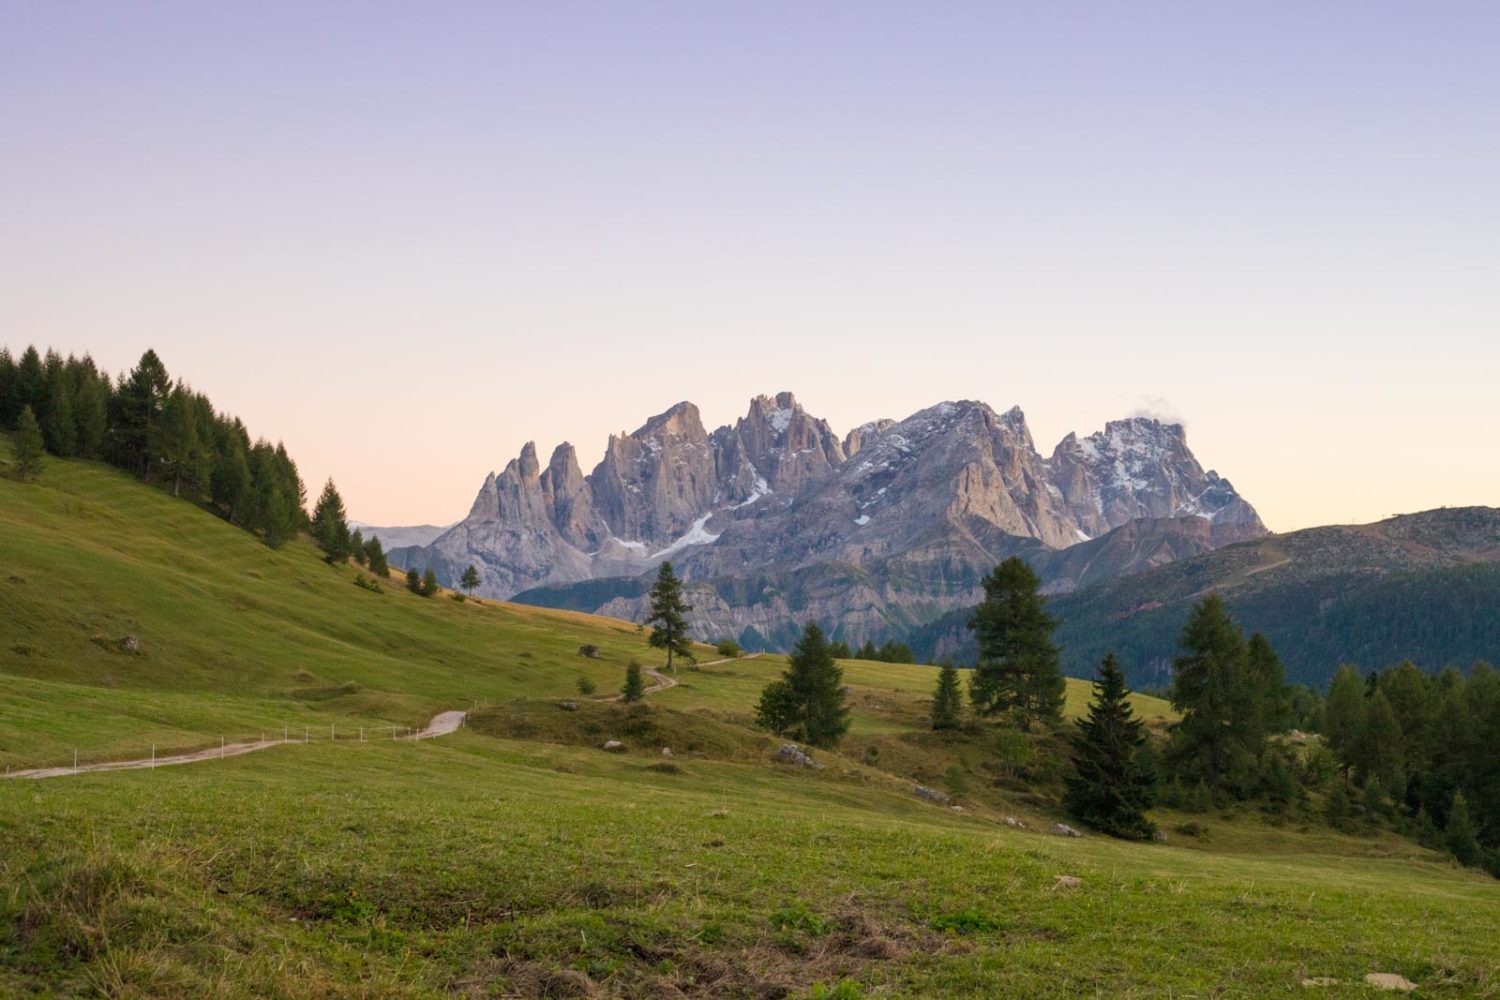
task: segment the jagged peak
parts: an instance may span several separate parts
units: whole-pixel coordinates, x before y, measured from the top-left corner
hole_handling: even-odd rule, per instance
[[[519,457],[518,470],[522,478],[529,481],[537,478],[540,468],[535,441],[527,441],[523,447]]]
[[[638,438],[649,436],[664,432],[668,433],[697,430],[702,431],[701,417],[698,407],[690,401],[681,401],[662,412],[648,419],[644,425],[628,436]]]

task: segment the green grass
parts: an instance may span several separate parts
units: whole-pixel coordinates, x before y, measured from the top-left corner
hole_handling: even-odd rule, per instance
[[[320,741],[184,767],[0,783],[0,995],[145,997],[852,996],[1203,997],[1366,996],[1365,972],[1398,972],[1421,984],[1423,995],[1500,996],[1500,890],[1397,837],[1352,837],[1241,813],[1159,817],[1170,841],[1152,846],[1046,836],[1056,775],[1023,783],[997,769],[996,733],[987,727],[934,735],[924,722],[935,672],[912,665],[848,663],[855,726],[839,752],[818,752],[819,771],[772,763],[776,739],[747,725],[756,696],[785,663],[773,656],[680,671],[681,684],[637,708],[578,700],[573,684],[582,671],[609,693],[631,657],[653,662],[634,626],[586,616],[356,589],[353,569],[325,567],[305,545],[274,552],[191,506],[96,466],[53,461],[34,487],[0,479],[0,757],[11,766],[134,754],[279,731],[417,724],[439,709],[480,704],[465,730],[434,742]],[[957,790],[961,812],[917,799],[915,782]],[[1304,976],[1335,976],[1347,985],[1308,991]],[[1073,682],[1067,710],[1081,712],[1088,686]],[[1141,713],[1165,721],[1165,704],[1141,698]],[[119,651],[123,634],[140,637],[141,656]],[[603,660],[578,657],[581,643],[600,646]],[[1054,888],[1064,873],[1084,880],[1081,889]],[[598,749],[610,737],[626,743],[623,755]],[[1019,752],[1048,750],[1039,732]]]

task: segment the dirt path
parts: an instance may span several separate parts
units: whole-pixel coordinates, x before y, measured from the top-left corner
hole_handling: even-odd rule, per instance
[[[39,779],[94,772],[145,769],[234,757],[283,745],[301,743],[305,741],[292,739],[268,740],[224,744],[220,747],[150,758],[80,765],[76,768],[67,766],[24,770],[11,772],[4,777]],[[422,731],[395,737],[402,740],[421,740],[450,734],[462,727],[467,711],[446,711],[436,715]],[[371,733],[382,731],[376,727]]]
[[[674,677],[669,677],[653,667],[642,667],[643,673],[653,679],[655,683],[642,689],[643,696],[665,690],[678,685],[679,681]],[[745,660],[757,658],[762,654],[758,652],[738,657],[730,657],[704,662],[696,666],[702,667],[714,666],[738,660]],[[622,701],[624,692],[617,694],[596,699],[602,702],[611,703]]]

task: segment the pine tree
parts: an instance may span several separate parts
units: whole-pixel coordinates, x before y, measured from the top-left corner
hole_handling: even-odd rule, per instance
[[[933,701],[931,724],[933,730],[955,730],[961,725],[962,702],[962,694],[957,670],[950,661],[944,664],[940,670]]]
[[[323,552],[326,561],[332,564],[346,561],[350,554],[350,537],[344,505],[332,479],[328,478],[315,508],[312,520],[311,531],[315,542]]]
[[[387,558],[380,540],[377,536],[372,536],[365,544],[365,551],[370,571],[378,576],[389,577],[390,571]]]
[[[808,623],[788,660],[788,666],[781,678],[764,688],[757,710],[757,723],[763,727],[820,747],[833,747],[841,740],[849,725],[849,710],[845,704],[841,669],[831,655],[825,636],[816,623]]]
[[[22,405],[17,393],[17,366],[8,348],[0,346],[0,431],[11,430],[15,427]]]
[[[368,561],[366,545],[361,529],[355,528],[350,534],[350,555],[359,566],[366,566]]]
[[[481,585],[481,578],[477,568],[471,564],[465,569],[460,582],[463,589],[470,594]]]
[[[840,640],[830,643],[830,653],[837,659],[849,659],[853,658],[853,654],[847,642],[843,640]]]
[[[1469,867],[1477,866],[1482,861],[1483,853],[1478,841],[1475,824],[1470,815],[1467,800],[1462,791],[1457,791],[1454,796],[1449,812],[1447,825],[1444,834],[1444,844],[1452,855],[1462,864]]]
[[[76,437],[77,455],[87,459],[99,459],[103,457],[108,433],[108,408],[110,393],[109,379],[98,372],[91,358],[85,355],[78,367],[73,394],[73,407],[76,424]]]
[[[1075,775],[1068,779],[1065,803],[1070,813],[1083,822],[1113,836],[1139,840],[1151,839],[1156,829],[1144,812],[1154,802],[1155,778],[1143,760],[1142,750],[1147,740],[1143,722],[1134,715],[1123,673],[1112,653],[1101,664],[1088,717],[1077,722],[1077,731],[1072,737]]]
[[[41,356],[34,346],[28,346],[17,363],[14,378],[14,400],[12,404],[16,422],[14,426],[19,427],[20,412],[27,406],[32,408],[34,417],[38,417],[43,412],[46,392],[46,375]]]
[[[420,592],[422,596],[427,597],[435,596],[439,591],[440,587],[434,570],[429,567],[424,571],[421,582],[421,588]]]
[[[641,663],[632,659],[627,666],[624,684],[622,688],[621,701],[628,703],[640,701],[644,695],[644,688]]]
[[[148,349],[128,376],[123,377],[114,398],[114,406],[117,412],[113,430],[117,463],[144,478],[148,478],[153,465],[151,447],[155,427],[171,392],[171,381],[166,369],[154,351]]]
[[[862,644],[854,654],[853,658],[861,660],[872,661],[878,660],[879,656],[879,652],[872,640],[868,640]]]
[[[1246,725],[1265,734],[1285,731],[1292,725],[1290,691],[1286,683],[1283,664],[1268,639],[1258,631],[1250,637],[1247,649],[1248,687],[1246,694],[1251,711]]]
[[[414,567],[407,569],[406,578],[406,584],[409,591],[420,595],[422,591],[422,576]]]
[[[240,524],[247,514],[250,498],[251,476],[248,459],[243,445],[237,440],[230,440],[215,457],[210,475],[210,494],[213,501],[231,523]]]
[[[970,616],[967,626],[975,632],[979,647],[979,661],[970,682],[970,699],[979,714],[990,716],[1006,712],[1013,713],[1024,730],[1035,721],[1051,722],[1060,718],[1065,687],[1059,663],[1059,651],[1051,639],[1057,623],[1046,613],[1038,576],[1022,559],[1012,556],[984,578],[985,599]]]
[[[685,603],[680,582],[675,576],[670,562],[663,562],[659,568],[657,579],[650,593],[650,612],[644,624],[653,628],[648,640],[651,647],[667,650],[666,668],[673,669],[674,655],[694,663],[686,616],[693,608]]]
[[[41,428],[30,405],[26,405],[20,413],[15,441],[15,467],[17,476],[23,481],[35,479],[43,469],[45,448]]]

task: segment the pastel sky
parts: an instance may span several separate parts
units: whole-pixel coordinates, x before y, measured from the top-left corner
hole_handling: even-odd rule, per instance
[[[449,522],[465,514],[481,480],[534,438],[544,454],[567,438],[591,468],[608,437],[687,397],[713,426],[742,414],[751,395],[788,389],[838,429],[959,397],[1024,408],[1040,447],[1141,409],[1181,415],[1198,458],[1230,478],[1276,531],[1500,497],[1500,3],[1484,2],[944,3],[818,2],[151,3],[11,0],[0,12],[0,343],[51,345],[121,370],[152,345],[172,369],[266,437],[284,438],[313,491],[331,474],[355,517],[377,523]]]

